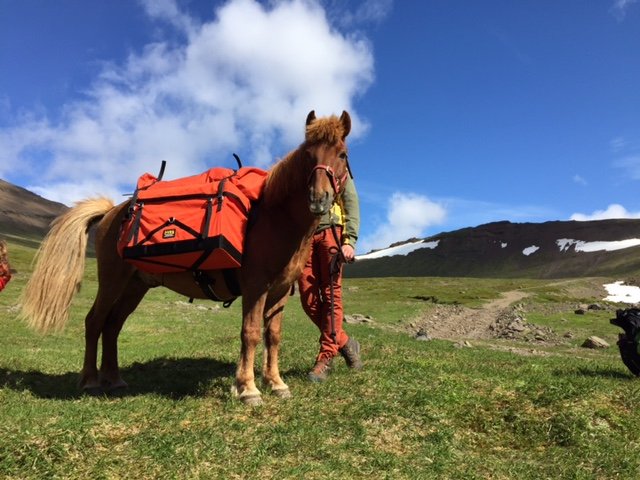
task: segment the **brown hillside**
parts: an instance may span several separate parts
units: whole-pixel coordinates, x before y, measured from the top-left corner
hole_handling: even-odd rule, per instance
[[[53,219],[68,209],[65,205],[48,200],[27,190],[0,179],[0,235],[9,236],[7,235],[41,238],[49,231],[49,225]]]

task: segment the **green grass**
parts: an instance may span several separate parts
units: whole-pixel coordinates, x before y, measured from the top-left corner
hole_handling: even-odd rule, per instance
[[[317,333],[293,297],[285,313],[281,368],[294,396],[286,401],[265,394],[263,406],[248,409],[229,395],[239,350],[240,302],[225,310],[205,301],[185,306],[184,299],[166,290],[155,289],[126,323],[120,340],[120,360],[129,391],[117,398],[81,396],[75,386],[83,355],[83,320],[95,292],[95,262],[89,259],[84,287],[74,303],[71,319],[64,333],[40,337],[17,321],[14,305],[28,276],[33,249],[10,244],[13,264],[18,273],[0,297],[0,478],[143,479],[167,478],[444,479],[558,479],[634,479],[640,474],[640,417],[640,383],[627,372],[614,349],[588,353],[571,344],[545,348],[551,356],[520,355],[483,343],[470,348],[456,348],[448,341],[418,342],[395,327],[405,325],[435,302],[476,307],[506,291],[524,287],[534,295],[528,299],[528,321],[576,332],[576,342],[591,333],[614,340],[618,330],[609,324],[610,311],[578,316],[569,310],[544,314],[548,305],[568,305],[586,300],[543,281],[438,278],[346,279],[345,298],[347,312],[373,316],[374,323],[346,327],[362,343],[365,370],[353,374],[340,361],[326,384],[310,384],[305,377],[317,351]]]

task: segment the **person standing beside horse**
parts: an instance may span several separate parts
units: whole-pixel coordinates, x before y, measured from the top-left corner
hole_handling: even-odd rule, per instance
[[[328,171],[337,198],[331,210],[323,215],[312,239],[310,256],[307,261],[298,282],[300,297],[303,309],[308,316],[320,330],[320,350],[308,377],[312,382],[322,382],[326,380],[331,369],[333,358],[339,354],[343,356],[348,366],[353,369],[361,369],[363,365],[360,356],[360,345],[358,341],[348,336],[342,327],[343,323],[342,284],[342,262],[353,262],[355,255],[355,246],[359,231],[359,202],[354,182],[350,175],[342,179],[333,179],[332,172]],[[344,160],[348,161],[346,154]]]
[[[0,239],[0,291],[2,291],[10,280],[11,278],[11,271],[10,266],[8,260],[8,252],[7,245],[5,241]]]

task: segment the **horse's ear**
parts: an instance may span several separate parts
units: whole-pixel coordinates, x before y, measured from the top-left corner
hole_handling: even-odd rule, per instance
[[[306,126],[308,126],[313,122],[316,120],[315,110],[311,110],[307,116],[306,121]]]
[[[341,115],[340,120],[343,126],[343,140],[345,139],[350,132],[351,128],[351,119],[349,114],[347,111],[343,111]]]

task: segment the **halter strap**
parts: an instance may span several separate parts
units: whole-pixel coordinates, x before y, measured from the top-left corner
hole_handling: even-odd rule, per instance
[[[328,177],[335,194],[339,194],[342,188],[346,181],[349,174],[349,168],[341,177],[337,178],[332,168],[327,165],[321,164],[315,166],[312,170],[309,177],[308,183],[310,183],[314,174],[318,170],[324,170]]]

